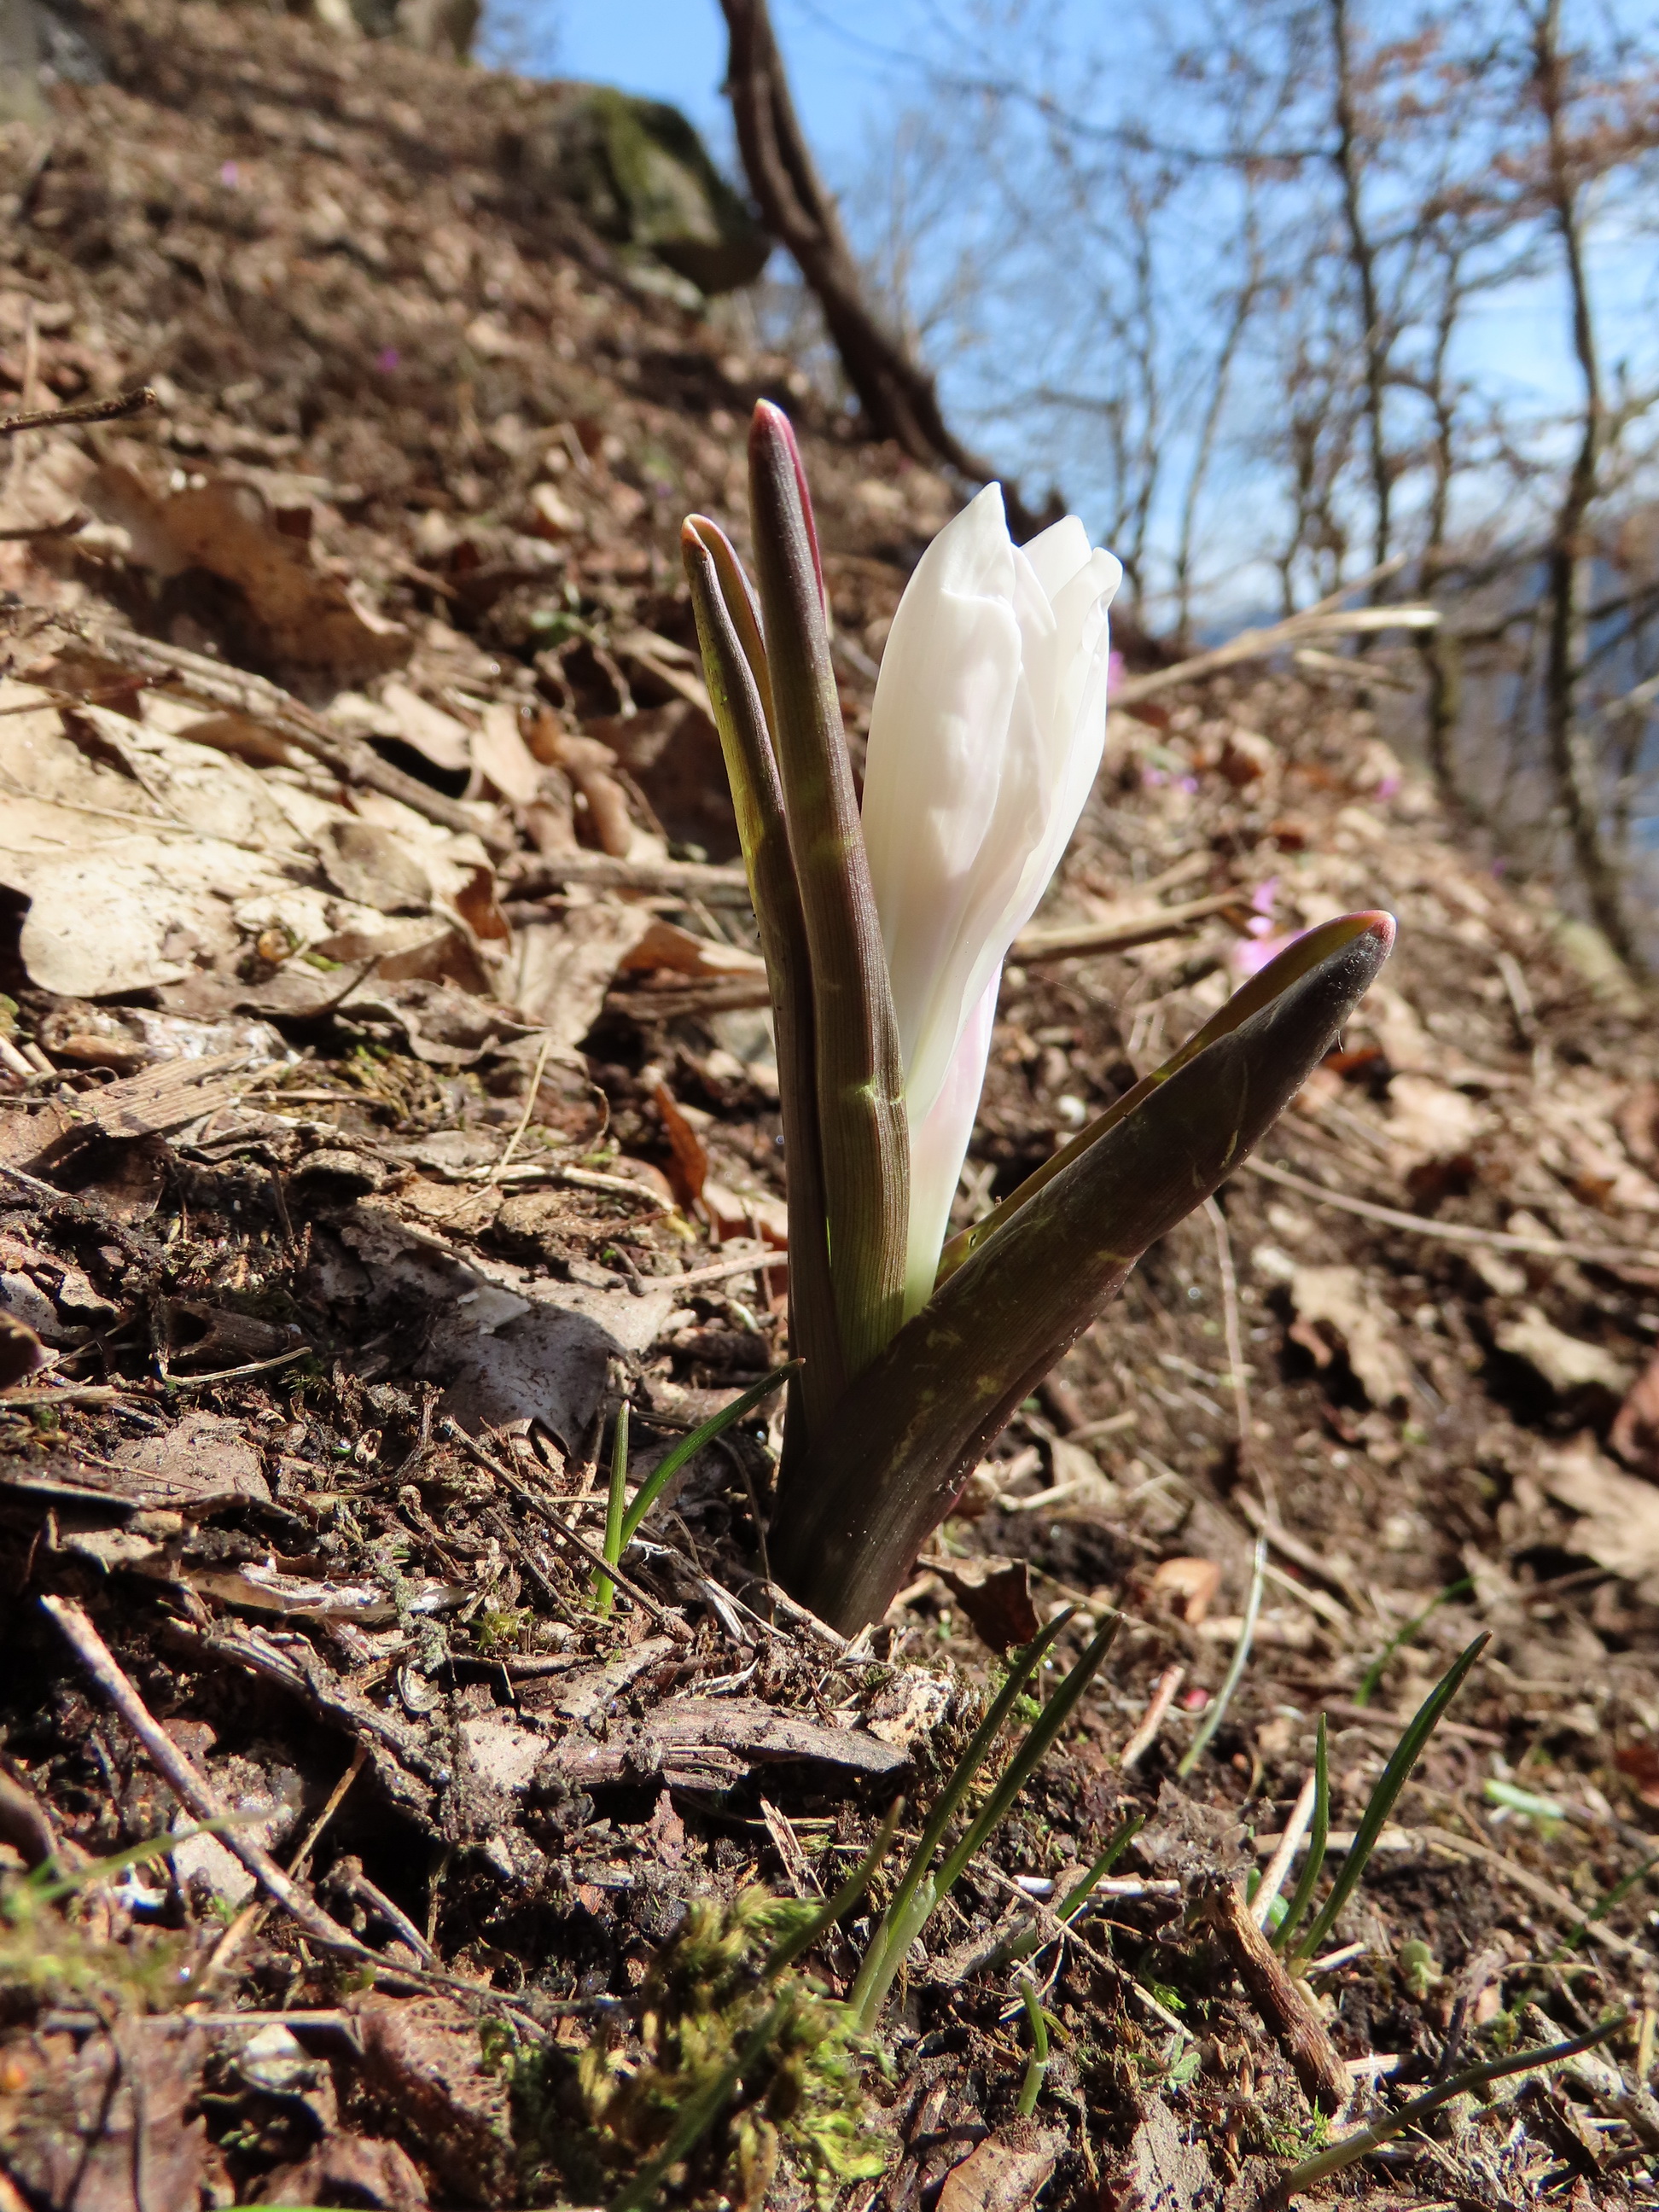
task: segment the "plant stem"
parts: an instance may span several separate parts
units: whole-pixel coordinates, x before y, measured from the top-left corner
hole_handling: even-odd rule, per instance
[[[1034,2111],[1046,2073],[1048,2057],[1048,2042],[1047,2021],[1036,1985],[1027,1978],[1022,1979],[1020,1992],[1032,2037],[1032,2051],[1026,2068],[1018,2102],[1018,2112],[1020,2118],[1029,2118]]]
[[[1259,1537],[1255,1548],[1252,1579],[1237,1642],[1224,1681],[1202,1719],[1190,1747],[1177,1765],[1177,1776],[1183,1780],[1189,1776],[1219,1728],[1243,1674],[1251,1648],[1264,1589],[1267,1561],[1267,1538]]]
[[[629,1400],[624,1396],[618,1404],[613,1439],[603,1555],[608,1565],[618,1564],[623,1543],[629,1443]],[[596,1608],[602,1617],[610,1614],[614,1596],[614,1581],[602,1573],[595,1577],[594,1595]]]

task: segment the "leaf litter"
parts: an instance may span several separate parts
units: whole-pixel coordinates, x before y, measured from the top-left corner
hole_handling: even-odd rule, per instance
[[[1401,916],[1396,962],[1221,1210],[1167,1237],[995,1447],[886,1620],[848,1648],[770,1588],[756,1514],[771,1480],[764,1407],[676,1474],[620,1559],[612,1612],[593,1609],[615,1405],[630,1399],[634,1479],[782,1355],[787,1267],[770,1030],[674,543],[687,507],[733,519],[740,423],[758,393],[788,396],[809,447],[855,757],[887,623],[951,489],[858,434],[728,305],[677,305],[524,176],[537,88],[253,12],[143,3],[94,21],[112,81],[58,89],[52,127],[0,133],[0,310],[37,328],[34,405],[152,385],[150,413],[9,441],[0,673],[0,1520],[15,1598],[0,1806],[7,1900],[0,2163],[34,2204],[542,2203],[580,2185],[579,2144],[651,2148],[649,2069],[694,2066],[691,1955],[784,1897],[832,1896],[900,1790],[925,1818],[1002,1677],[995,1659],[1074,1603],[1058,1666],[1116,1608],[1117,1644],[1050,1756],[908,1951],[854,2102],[878,2156],[848,2201],[887,2207],[1253,2203],[1338,2132],[1482,2063],[1631,2015],[1601,2058],[1488,2084],[1317,2187],[1406,2202],[1643,2201],[1652,2191],[1659,1423],[1659,1087],[1650,1013],[1535,884],[1510,886],[1458,847],[1410,761],[1408,706],[1276,664],[1240,664],[1113,714],[1106,769],[1054,892],[1010,967],[959,1221],[984,1211],[1212,1012],[1265,941],[1370,902]],[[1300,1795],[1327,1716],[1330,1851],[1346,1851],[1409,1716],[1477,1631],[1492,1638],[1386,1825],[1293,2014],[1238,1917]],[[814,2169],[765,2089],[718,2119],[664,2184],[674,2201],[801,2203]],[[206,1836],[38,1602],[76,1604],[227,1826]],[[891,1880],[811,1958],[827,1999],[848,1993]],[[1352,2086],[1346,2118],[1316,2113],[1285,2038],[1298,2017]],[[1029,2117],[1030,2018],[1008,1959],[1038,1978],[1048,2051]],[[1240,1649],[1249,1647],[1221,1726],[1184,1779],[1176,1775]],[[246,1871],[243,1835],[287,1870],[300,1919]],[[1058,1911],[1127,1826],[1146,1820],[1085,1907]],[[25,1912],[29,1869],[61,1869],[68,1892]]]

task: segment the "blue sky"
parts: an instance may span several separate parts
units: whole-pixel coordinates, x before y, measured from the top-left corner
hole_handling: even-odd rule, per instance
[[[514,60],[533,71],[601,82],[671,101],[684,110],[723,153],[730,145],[729,121],[720,88],[724,76],[726,32],[717,0],[520,0],[507,2],[516,25]],[[816,151],[830,170],[860,145],[864,117],[885,99],[891,76],[870,50],[896,29],[894,0],[825,0],[822,8],[790,0],[774,0],[773,16],[791,73],[793,90]]]
[[[587,79],[672,101],[691,117],[728,169],[737,167],[722,84],[726,38],[718,0],[486,0],[485,55],[529,73]],[[772,0],[773,16],[807,136],[832,190],[855,187],[878,131],[922,86],[904,67],[904,50],[939,49],[939,36],[970,21],[964,0]],[[1566,320],[1559,276],[1553,269],[1540,279],[1507,288],[1472,313],[1457,345],[1462,372],[1540,423],[1576,395],[1577,376],[1566,348]],[[1597,239],[1591,258],[1609,366],[1632,346],[1644,369],[1655,367],[1656,258],[1652,238]],[[1237,589],[1252,592],[1254,527],[1244,519],[1254,506],[1243,479],[1223,490],[1211,575],[1235,574]],[[1026,20],[1052,59],[1097,46],[1103,26],[1095,0],[1048,0]],[[1114,77],[1121,82],[1148,19],[1131,19],[1114,27]],[[947,407],[963,399],[963,371],[947,360],[943,381]],[[981,434],[994,452],[1007,453],[1011,441],[993,424]],[[1176,21],[1195,19],[1194,0],[1173,0]],[[1632,0],[1606,0],[1616,15],[1627,13]]]

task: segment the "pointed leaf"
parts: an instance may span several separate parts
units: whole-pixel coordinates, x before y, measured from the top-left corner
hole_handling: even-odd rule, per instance
[[[1386,922],[1392,933],[1392,918],[1370,911],[1339,917],[1304,933],[1229,998],[1214,1016],[1183,1043],[1171,1057],[1128,1090],[985,1217],[947,1243],[941,1255],[937,1280],[941,1283],[1047,1182],[1139,1108],[1165,1082],[1196,1054],[1266,1007],[1294,981],[1315,970],[1331,956]]]
[[[1393,922],[1380,915],[1246,1019],[1190,1057],[1147,1098],[1046,1182],[944,1283],[848,1394],[804,1467],[796,1499],[775,1528],[771,1558],[785,1585],[828,1622],[848,1632],[884,1611],[928,1532],[941,1520],[967,1473],[1019,1403],[1119,1288],[1139,1255],[1236,1170],[1299,1087],[1380,967],[1392,944]]]
[[[764,402],[756,409],[750,443],[753,531],[771,678],[777,761],[810,960],[821,1154],[834,1295],[848,1373],[856,1376],[889,1341],[901,1319],[908,1212],[908,1150],[897,1030],[831,663],[817,557],[799,461],[786,416]]]
[[[782,792],[766,721],[767,665],[739,563],[716,524],[695,515],[686,522],[681,540],[709,691],[732,790],[773,1006],[787,1182],[791,1343],[806,1364],[790,1387],[789,1447],[792,1457],[805,1450],[845,1387],[847,1376],[832,1291],[820,1146],[807,939],[784,820]]]

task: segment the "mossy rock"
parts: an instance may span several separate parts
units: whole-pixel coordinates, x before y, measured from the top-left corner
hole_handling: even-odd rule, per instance
[[[741,198],[716,168],[696,129],[677,108],[601,87],[568,87],[525,132],[518,151],[527,180],[573,202],[599,235],[620,246],[644,251],[708,296],[732,291],[757,277],[772,245]]]

